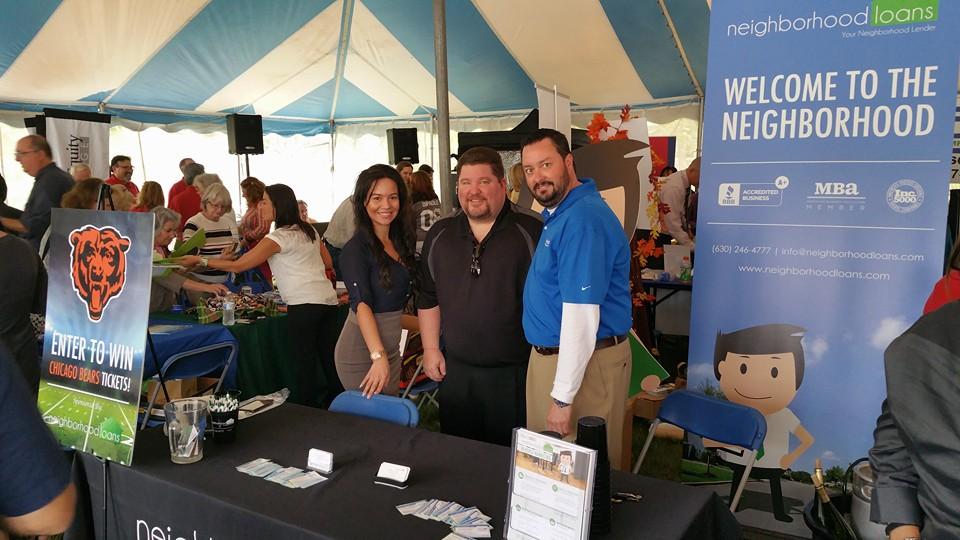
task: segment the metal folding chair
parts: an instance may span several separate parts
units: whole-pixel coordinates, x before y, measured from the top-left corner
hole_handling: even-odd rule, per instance
[[[762,414],[755,409],[731,402],[688,391],[675,391],[663,400],[657,417],[652,423],[639,457],[633,469],[633,473],[637,474],[653,439],[658,426],[663,422],[668,423],[705,438],[729,445],[741,447],[750,454],[743,476],[730,503],[730,510],[735,511],[766,434],[766,423]]]
[[[424,381],[414,384],[409,384],[400,397],[413,401],[419,411],[425,402],[428,402],[439,408],[439,403],[436,398],[439,388],[439,383],[429,378]],[[422,358],[410,380],[415,381],[422,371]]]
[[[219,391],[228,370],[237,356],[237,344],[233,342],[224,342],[193,349],[170,356],[160,368],[163,380],[166,381],[205,376],[220,369],[217,383],[213,388],[215,392]],[[146,410],[141,422],[140,429],[145,429],[150,421],[150,415],[161,387],[158,383],[150,394]],[[227,353],[220,355],[205,354],[207,352],[223,350]],[[210,390],[209,387],[199,391],[198,395]],[[149,380],[160,380],[156,375]]]
[[[341,413],[375,419],[410,427],[417,427],[419,420],[419,413],[412,401],[402,398],[377,394],[366,399],[360,391],[348,390],[340,394],[334,399],[329,408],[331,412]]]

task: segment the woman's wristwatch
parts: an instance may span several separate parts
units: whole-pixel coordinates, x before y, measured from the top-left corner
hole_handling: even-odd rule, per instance
[[[373,351],[370,353],[370,357],[371,361],[376,361],[381,359],[385,359],[387,357],[386,352],[387,351],[379,350],[377,351]]]

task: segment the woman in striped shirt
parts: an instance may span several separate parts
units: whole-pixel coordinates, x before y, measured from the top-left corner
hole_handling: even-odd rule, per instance
[[[199,230],[205,230],[206,241],[199,251],[201,257],[232,260],[236,258],[237,247],[239,240],[238,228],[236,222],[224,215],[232,212],[232,201],[228,190],[221,183],[214,183],[207,187],[201,195],[201,212],[190,218],[184,227],[183,235],[184,241],[188,240]],[[223,283],[227,281],[228,272],[221,270],[206,268],[195,273],[196,278],[209,283]]]

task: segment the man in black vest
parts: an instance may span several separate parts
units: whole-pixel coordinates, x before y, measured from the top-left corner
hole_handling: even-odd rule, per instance
[[[441,430],[445,433],[503,445],[511,445],[513,428],[525,425],[526,372],[530,349],[522,329],[522,294],[527,272],[543,225],[534,217],[519,212],[506,198],[506,183],[503,164],[498,153],[490,148],[477,147],[466,152],[457,160],[458,198],[462,210],[435,223],[425,239],[421,256],[422,290],[417,301],[424,355],[424,371],[432,380],[442,381],[439,398]],[[446,350],[440,350],[441,333]]]

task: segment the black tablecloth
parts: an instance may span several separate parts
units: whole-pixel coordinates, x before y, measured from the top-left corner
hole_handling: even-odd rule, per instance
[[[79,523],[89,520],[95,524],[97,538],[162,538],[209,539],[248,539],[386,538],[441,539],[451,530],[446,524],[398,514],[395,505],[435,497],[474,507],[493,517],[493,538],[502,538],[508,487],[509,448],[288,404],[239,423],[237,441],[229,446],[206,443],[203,460],[193,465],[173,465],[161,428],[139,434],[132,467],[105,465],[93,456],[78,453],[76,471],[89,507]],[[614,505],[613,532],[600,538],[740,538],[739,525],[714,492],[614,471],[613,489],[642,493],[642,502]],[[304,468],[310,447],[334,452],[338,466],[328,481],[307,489],[292,489],[237,472],[235,466],[263,456],[283,465]],[[373,479],[382,460],[410,466],[413,471],[406,491],[373,484]],[[108,487],[106,502],[103,495],[105,476]]]

